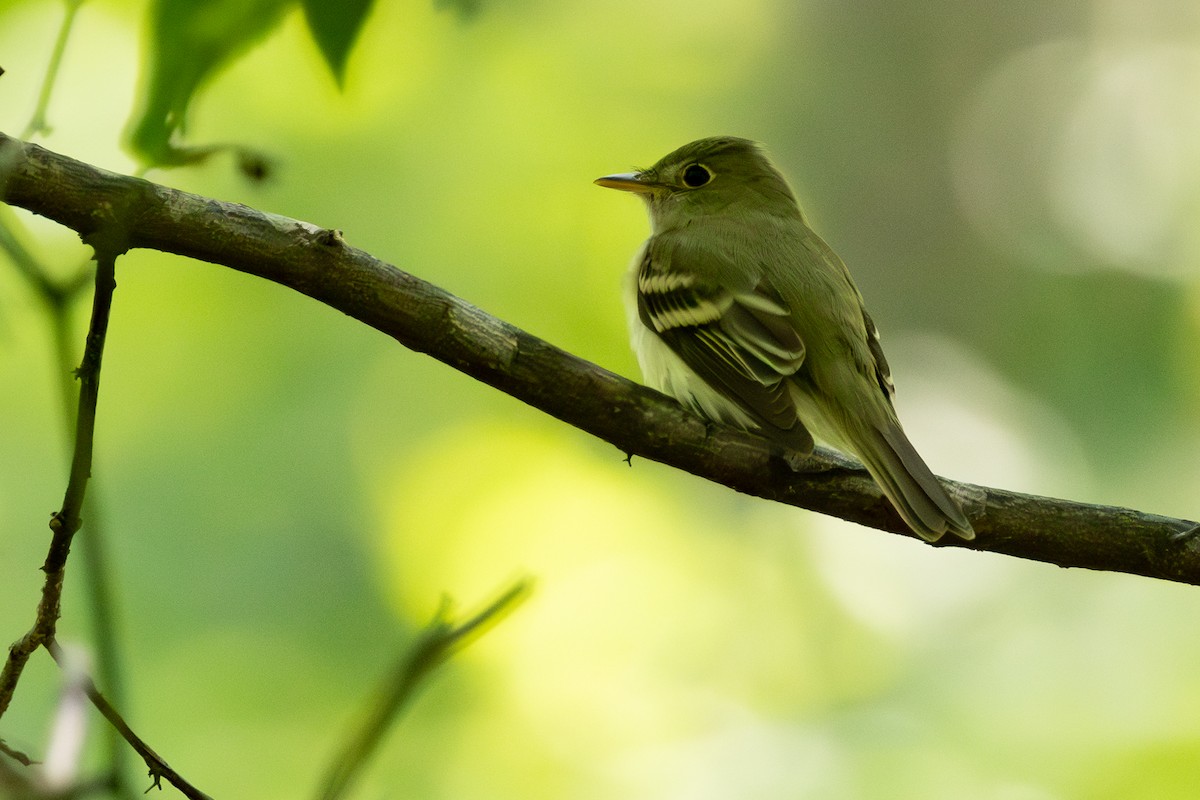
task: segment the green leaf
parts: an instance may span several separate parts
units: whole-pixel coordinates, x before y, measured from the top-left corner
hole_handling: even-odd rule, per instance
[[[351,51],[375,0],[302,0],[308,27],[340,89],[344,86],[345,68]]]
[[[150,53],[143,65],[141,101],[128,126],[130,151],[148,166],[173,166],[196,162],[223,148],[215,147],[183,147],[175,141],[176,135],[184,131],[188,109],[196,93],[222,68],[277,26],[286,10],[297,0],[153,0],[149,10],[148,32]]]

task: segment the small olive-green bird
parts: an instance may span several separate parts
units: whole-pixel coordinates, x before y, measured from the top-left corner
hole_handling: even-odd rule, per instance
[[[807,224],[789,185],[756,144],[741,138],[720,137],[698,140],[673,151],[648,169],[598,178],[600,186],[637,193],[647,204],[652,231],[630,268],[627,297],[631,338],[646,382],[711,420],[758,432],[800,455],[811,452],[814,436],[859,458],[904,520],[920,537],[933,542],[948,531],[969,540],[975,533],[960,506],[935,477],[906,437],[892,404],[894,388],[876,328],[844,263]]]

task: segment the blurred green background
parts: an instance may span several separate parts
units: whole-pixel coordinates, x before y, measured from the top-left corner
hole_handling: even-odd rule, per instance
[[[150,251],[122,258],[100,403],[94,487],[110,537],[131,723],[175,768],[213,796],[294,797],[309,794],[377,678],[448,594],[469,611],[519,574],[536,577],[534,597],[436,676],[357,788],[361,798],[993,798],[1193,798],[1200,765],[1200,594],[1192,587],[941,549],[753,499],[620,453],[297,294],[231,271]],[[766,0],[483,1],[444,8],[412,0],[376,4],[348,60],[340,93],[297,7],[261,13],[266,34],[200,92],[187,115],[186,144],[237,143],[266,153],[275,167],[266,183],[246,182],[228,156],[148,178],[344,231],[347,240],[581,356],[635,378],[620,301],[621,274],[647,228],[640,203],[590,184],[705,135],[735,134],[763,141],[792,180],[811,220],[849,264],[882,331],[908,432],[935,470],[962,480],[1185,517],[1199,515],[1200,6],[1183,0],[912,4]],[[50,511],[60,504],[67,466],[47,319],[29,288],[0,256],[0,640],[15,641],[33,619]],[[47,147],[119,172],[139,168],[120,144],[140,95],[146,3],[94,0],[82,5],[51,107]],[[0,130],[16,136],[29,120],[63,10],[57,2],[0,2]],[[8,744],[39,753],[48,735],[60,675],[39,653],[0,729]],[[88,253],[71,233],[21,212],[27,245],[66,276]],[[88,612],[72,563],[62,637],[86,645]]]

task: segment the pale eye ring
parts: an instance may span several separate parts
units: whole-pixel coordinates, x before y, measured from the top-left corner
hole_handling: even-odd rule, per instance
[[[703,164],[697,163],[692,163],[683,170],[681,177],[683,184],[689,188],[698,188],[703,186],[710,182],[714,176],[711,170]]]

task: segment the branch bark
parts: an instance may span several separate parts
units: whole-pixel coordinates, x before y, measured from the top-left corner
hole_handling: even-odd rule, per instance
[[[443,290],[346,244],[338,231],[118,175],[0,134],[0,199],[66,225],[86,239],[101,229],[123,231],[125,246],[155,249],[225,266],[290,287],[541,410],[615,445],[623,452],[668,464],[741,492],[827,514],[893,533],[911,535],[861,467],[831,451],[819,450],[800,472],[793,472],[760,437],[705,423],[665,396],[589,363],[494,317]],[[1195,522],[1124,509],[1035,496],[951,481],[978,535],[972,542],[949,537],[934,546],[964,547],[1073,567],[1123,572],[1200,585],[1200,530]]]

